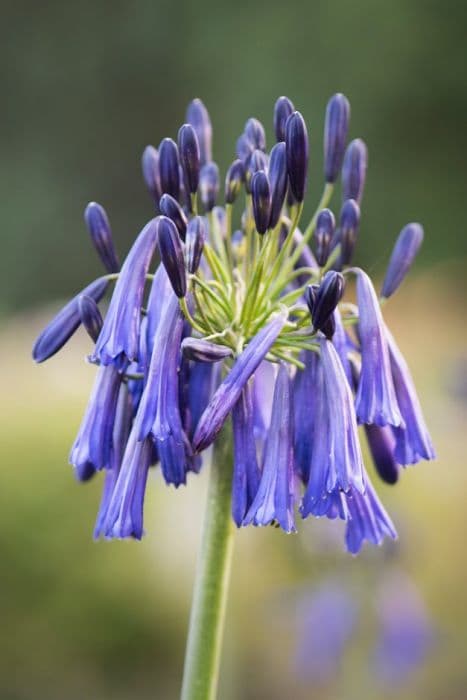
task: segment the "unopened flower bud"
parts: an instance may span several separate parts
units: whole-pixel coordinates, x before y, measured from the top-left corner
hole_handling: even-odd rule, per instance
[[[363,140],[359,139],[355,139],[349,145],[345,153],[342,170],[342,196],[344,202],[349,199],[353,199],[360,205],[365,183],[368,158],[367,147]]]
[[[342,93],[337,93],[329,100],[326,111],[324,134],[324,162],[325,180],[329,183],[333,183],[337,180],[343,161],[350,116],[350,105],[346,97]]]
[[[186,275],[183,250],[181,240],[174,222],[166,216],[160,216],[158,219],[158,242],[161,260],[165,268],[175,294],[180,298],[185,296],[186,292]]]
[[[163,194],[160,200],[159,207],[161,214],[162,214],[172,220],[175,224],[182,240],[185,240],[185,236],[187,228],[187,218],[183,210],[177,200],[169,194]]]
[[[88,334],[94,342],[96,342],[102,328],[103,320],[96,302],[93,298],[87,295],[81,295],[78,300],[79,314],[83,325]]]
[[[316,258],[319,266],[324,266],[328,258],[330,252],[331,244],[335,229],[335,219],[331,210],[327,209],[322,209],[318,215],[314,235],[316,246],[315,250]]]
[[[327,335],[329,331],[325,327],[332,315],[343,294],[345,284],[343,275],[332,270],[325,274],[318,289],[313,288],[313,293],[307,293],[312,297],[311,310],[314,330],[321,330]]]
[[[238,196],[245,177],[245,171],[244,166],[241,160],[237,159],[232,163],[227,172],[225,183],[225,200],[226,204],[233,204]]]
[[[404,227],[400,233],[393,249],[381,291],[381,296],[387,298],[391,296],[397,289],[400,285],[408,272],[415,258],[422,243],[424,235],[423,229],[421,225],[417,223],[410,223]]]
[[[199,186],[201,200],[206,211],[210,211],[214,208],[219,189],[219,170],[217,164],[213,162],[209,162],[201,168]]]
[[[84,214],[85,222],[89,231],[94,246],[104,266],[109,273],[114,273],[120,271],[120,266],[114,245],[109,220],[103,207],[95,202],[90,202],[87,206]]]
[[[143,152],[141,162],[143,176],[147,189],[152,196],[155,202],[159,201],[161,194],[161,190],[159,168],[159,155],[157,149],[151,145],[147,145]]]
[[[246,171],[245,183],[246,191],[251,195],[251,183],[253,175],[257,172],[262,171],[267,171],[268,165],[268,158],[266,154],[257,148],[252,154],[249,160],[248,165]]]
[[[204,220],[201,216],[195,216],[189,221],[186,233],[185,250],[185,254],[188,271],[191,273],[195,273],[199,266],[203,250],[206,237],[206,230]]]
[[[210,363],[217,362],[232,356],[232,349],[223,345],[215,344],[205,340],[191,337],[187,337],[182,342],[181,346],[183,354],[186,358],[196,361]]]
[[[188,188],[190,194],[194,194],[197,192],[199,179],[200,167],[200,150],[197,136],[194,127],[190,124],[184,124],[180,129],[178,133],[178,144],[179,156],[184,175],[184,180]]]
[[[344,202],[340,215],[340,221],[339,240],[341,247],[340,259],[342,264],[349,264],[352,258],[357,238],[358,230],[360,219],[360,209],[355,200],[350,199]]]
[[[169,194],[178,200],[180,195],[180,182],[179,159],[178,148],[174,141],[169,138],[165,138],[161,143],[159,149],[159,167],[161,191]]]
[[[293,103],[285,96],[282,96],[275,102],[273,124],[274,122],[274,131],[278,142],[282,142],[286,140],[286,123],[289,117],[295,110]]]
[[[186,117],[187,122],[192,125],[196,133],[198,141],[200,153],[200,163],[201,167],[212,160],[212,126],[209,114],[204,104],[200,99],[196,98],[188,105]]]
[[[248,165],[249,161],[254,150],[255,150],[253,145],[246,135],[243,132],[237,140],[236,145],[236,153],[239,159],[243,163],[245,167]]]
[[[276,227],[280,217],[286,194],[288,181],[286,157],[286,147],[284,142],[280,142],[275,145],[271,151],[269,163],[269,169],[268,174],[271,192],[271,213],[269,225],[271,229]]]
[[[288,119],[286,125],[286,144],[287,166],[290,185],[293,195],[300,204],[304,199],[307,181],[308,161],[309,152],[308,137],[306,125],[302,115],[298,112],[294,112]]]
[[[265,131],[263,126],[260,121],[255,118],[249,118],[245,125],[244,133],[252,145],[254,149],[258,149],[262,151],[266,151],[266,140]]]
[[[269,181],[265,171],[258,171],[253,176],[251,183],[252,197],[253,213],[255,221],[256,229],[258,233],[263,234],[267,231],[269,224],[271,212],[271,197]]]

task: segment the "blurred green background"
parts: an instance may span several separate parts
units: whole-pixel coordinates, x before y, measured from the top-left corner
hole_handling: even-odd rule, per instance
[[[108,210],[120,251],[124,251],[153,211],[139,171],[143,146],[177,133],[188,101],[196,95],[204,99],[213,119],[215,156],[224,171],[232,157],[235,141],[249,115],[263,120],[271,140],[272,107],[277,96],[286,93],[305,116],[311,135],[310,200],[316,201],[321,189],[323,115],[327,99],[336,91],[345,92],[352,104],[351,137],[362,136],[369,146],[369,166],[358,257],[376,276],[382,275],[394,239],[404,222],[417,219],[425,225],[426,239],[413,274],[385,313],[412,367],[439,456],[438,461],[407,470],[398,486],[378,489],[398,526],[401,542],[351,559],[322,522],[304,523],[298,536],[287,537],[272,529],[238,533],[221,680],[221,699],[257,700],[283,698],[345,700],[394,697],[394,688],[377,682],[369,660],[374,638],[376,590],[395,568],[410,577],[425,602],[436,639],[425,663],[397,687],[396,697],[403,699],[458,700],[467,697],[467,606],[465,429],[467,414],[465,271],[467,240],[465,233],[467,80],[467,4],[450,0],[270,2],[122,2],[1,2],[0,69],[2,88],[0,163],[1,214],[0,345],[4,359],[3,400],[0,405],[0,620],[0,696],[1,700],[177,698],[194,567],[206,485],[205,474],[190,480],[188,489],[168,490],[157,475],[151,481],[146,509],[147,538],[141,543],[93,543],[91,535],[101,484],[76,485],[66,460],[92,380],[93,371],[81,361],[89,346],[83,334],[48,364],[34,368],[29,357],[32,340],[55,308],[100,271],[81,218],[85,204],[95,198]],[[349,585],[359,600],[359,621],[339,670],[328,683],[318,684],[296,672],[298,601],[331,575]]]

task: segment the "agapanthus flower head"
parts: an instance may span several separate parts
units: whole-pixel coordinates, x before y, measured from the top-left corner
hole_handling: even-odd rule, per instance
[[[363,270],[348,267],[355,248],[367,162],[366,147],[361,140],[352,141],[344,154],[350,109],[346,98],[339,94],[330,99],[325,120],[325,171],[322,197],[310,221],[302,223],[308,173],[309,149],[306,122],[287,97],[278,98],[273,112],[276,143],[268,154],[264,127],[255,117],[248,120],[236,145],[237,156],[225,175],[225,206],[216,205],[221,178],[212,154],[212,126],[207,110],[198,98],[191,102],[176,142],[163,138],[159,150],[146,146],[142,161],[144,178],[160,216],[150,220],[138,234],[121,268],[113,246],[107,215],[99,204],[89,204],[85,219],[108,274],[92,282],[65,306],[40,335],[33,349],[34,360],[41,362],[59,350],[82,323],[96,344],[89,360],[98,367],[95,384],[70,456],[76,478],[85,482],[101,469],[105,471],[103,494],[95,529],[95,536],[140,538],[143,533],[143,504],[150,465],[158,465],[166,483],[179,487],[201,469],[207,448],[233,436],[233,461],[218,466],[231,475],[232,517],[237,526],[274,524],[293,533],[297,503],[302,515],[345,520],[347,549],[355,554],[365,541],[377,544],[396,534],[364,467],[357,425],[363,422],[377,473],[386,483],[395,483],[402,474],[400,467],[435,456],[409,370],[386,325],[372,281]],[[406,275],[421,241],[421,226],[409,223],[396,243],[381,294],[390,297]],[[329,204],[341,171],[344,200],[337,229]],[[346,301],[348,277],[357,276],[357,305]],[[104,319],[97,305],[111,284],[115,285]],[[222,429],[231,417],[233,430]]]

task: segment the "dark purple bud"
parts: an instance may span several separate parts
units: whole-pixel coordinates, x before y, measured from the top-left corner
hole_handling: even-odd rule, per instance
[[[191,194],[195,194],[198,188],[200,168],[200,150],[197,136],[192,124],[184,124],[180,129],[178,133],[178,145],[180,161],[183,169],[185,181]]]
[[[399,287],[409,270],[415,258],[422,243],[424,235],[423,229],[421,225],[417,223],[410,223],[404,227],[400,233],[393,249],[381,291],[381,296],[387,298],[391,296]]]
[[[181,345],[182,351],[185,357],[191,360],[210,363],[217,362],[233,355],[232,351],[229,347],[212,343],[205,340],[191,337],[188,337],[183,340]]]
[[[264,234],[268,229],[271,213],[271,197],[269,181],[265,171],[258,171],[253,176],[251,183],[252,195],[253,213],[255,221],[256,229],[260,234]]]
[[[317,300],[317,294],[319,289],[319,285],[315,284],[311,284],[305,288],[304,297],[311,315],[313,315]]]
[[[213,162],[210,162],[203,166],[200,173],[199,187],[201,200],[206,211],[210,211],[214,208],[219,189],[219,170],[217,164]]]
[[[262,151],[266,151],[266,137],[264,128],[260,121],[255,118],[249,118],[245,125],[244,132],[246,136],[252,145],[254,149],[258,149]]]
[[[349,145],[345,153],[342,171],[342,195],[343,201],[350,199],[354,199],[360,205],[365,183],[368,158],[367,147],[363,140],[359,139],[355,139]]]
[[[168,194],[163,194],[160,200],[159,206],[161,214],[162,214],[172,220],[175,224],[182,240],[185,240],[188,221],[186,215],[176,199]]]
[[[165,268],[175,294],[180,298],[185,296],[186,292],[186,275],[183,250],[181,240],[176,227],[172,220],[164,216],[158,217],[158,242],[161,260]]]
[[[173,140],[169,138],[165,138],[161,143],[159,149],[159,162],[160,184],[162,193],[168,193],[178,200],[180,195],[180,181],[179,158],[178,150],[177,146]]]
[[[357,238],[358,230],[360,219],[360,208],[355,200],[350,199],[344,202],[340,215],[340,221],[339,240],[341,247],[340,259],[342,264],[349,264],[352,258]]]
[[[329,101],[327,105],[326,112],[324,132],[324,172],[326,182],[333,183],[337,180],[343,161],[349,123],[350,113],[350,105],[348,99],[342,94],[337,92]]]
[[[365,424],[364,426],[370,450],[377,473],[383,481],[389,484],[394,484],[398,481],[400,468],[396,461],[394,456],[395,440],[392,430],[389,426],[381,426],[370,424]]]
[[[271,193],[271,213],[269,225],[271,229],[275,228],[279,221],[286,194],[288,181],[286,157],[286,148],[285,143],[281,142],[276,144],[271,151],[269,163],[269,171],[268,171]]]
[[[106,213],[103,207],[95,202],[90,202],[85,209],[84,218],[94,246],[104,266],[109,273],[114,273],[120,271],[120,264],[115,250],[109,221]]]
[[[313,306],[312,314],[313,328],[325,332],[325,325],[331,317],[343,294],[345,284],[343,275],[337,271],[330,270],[325,274],[317,291]],[[330,328],[326,328],[330,333],[333,328],[332,323]]]
[[[324,266],[325,265],[331,249],[331,243],[335,229],[335,218],[331,210],[327,209],[323,209],[318,216],[314,235],[316,246],[316,258],[319,265]]]
[[[251,142],[243,132],[237,140],[236,147],[236,153],[238,157],[246,167],[254,150],[254,147]]]
[[[82,324],[93,341],[96,342],[102,328],[103,320],[98,307],[94,299],[86,294],[79,297],[78,301],[80,317]]]
[[[79,307],[79,299],[82,295],[89,296],[97,302],[103,297],[108,285],[108,280],[104,277],[100,277],[85,288],[67,304],[64,306],[38,337],[34,345],[32,355],[34,360],[39,363],[45,361],[61,349],[78,328],[81,322]]]
[[[245,185],[247,193],[251,194],[251,183],[253,175],[257,172],[262,171],[267,171],[268,167],[268,157],[262,150],[256,149],[251,156],[246,170]]]
[[[212,126],[208,111],[203,103],[200,99],[196,98],[188,106],[186,116],[187,122],[192,125],[196,133],[199,145],[200,157],[200,164],[203,165],[211,161],[212,157]]]
[[[142,168],[143,176],[146,186],[156,203],[159,201],[161,194],[161,189],[159,169],[159,155],[157,149],[151,145],[148,145],[143,152],[141,164]]]
[[[189,221],[186,234],[185,254],[188,271],[191,273],[195,273],[199,266],[203,250],[206,237],[206,230],[204,220],[201,216],[196,216]]]
[[[226,204],[233,204],[238,196],[245,177],[245,171],[244,166],[241,160],[237,159],[232,163],[227,172],[225,183],[225,200]]]
[[[274,117],[273,119],[275,135],[278,142],[284,142],[286,139],[286,124],[289,117],[295,110],[293,103],[285,96],[280,96],[275,104],[274,111]]]
[[[286,144],[287,166],[290,186],[293,194],[300,204],[304,199],[306,189],[308,165],[309,150],[307,129],[304,119],[300,113],[296,110],[288,119],[286,125]]]

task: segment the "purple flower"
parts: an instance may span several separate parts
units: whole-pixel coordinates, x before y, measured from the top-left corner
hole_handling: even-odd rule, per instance
[[[350,113],[350,105],[346,97],[342,93],[337,93],[329,101],[327,105],[324,132],[324,162],[325,180],[329,183],[333,183],[337,180],[342,164],[349,123]]]
[[[340,264],[349,264],[352,258],[356,243],[360,218],[360,210],[356,201],[350,200],[345,201],[341,209],[340,216],[339,241],[341,247],[340,260]]]
[[[394,454],[397,462],[403,465],[415,464],[422,459],[431,460],[435,458],[435,454],[429,432],[425,422],[414,384],[408,367],[393,337],[386,327],[386,337],[388,342],[390,362],[396,395],[403,421],[402,425],[394,428],[396,443]]]
[[[355,139],[348,145],[344,158],[342,173],[342,195],[343,201],[354,199],[360,206],[363,193],[366,176],[368,158],[366,144],[360,139]]]
[[[207,363],[217,362],[232,356],[232,349],[226,346],[217,344],[198,338],[187,337],[183,341],[181,347],[184,356],[189,359],[201,362],[209,362]]]
[[[152,196],[156,204],[158,204],[161,197],[162,192],[160,180],[159,165],[159,155],[157,149],[151,145],[148,145],[144,150],[141,163],[142,167],[143,177],[148,190]]]
[[[243,522],[244,525],[253,524],[257,526],[264,526],[276,521],[286,533],[295,532],[294,507],[295,500],[294,463],[293,445],[294,441],[294,423],[292,385],[286,365],[281,364],[276,380],[270,428],[265,442],[261,478],[256,495]]]
[[[288,179],[286,157],[286,144],[282,142],[275,145],[271,151],[269,165],[269,177],[271,196],[271,212],[269,224],[269,228],[273,229],[278,224],[286,195]]]
[[[335,308],[333,316],[334,333],[332,337],[332,341],[344,369],[348,382],[351,387],[354,385],[351,364],[349,358],[349,352],[355,351],[355,347],[345,330],[340,312],[338,308]]]
[[[136,539],[141,539],[143,532],[143,508],[148,470],[151,462],[153,446],[149,437],[142,441],[137,440],[137,428],[133,425],[126,447],[119,474],[114,487],[103,523],[100,527],[100,531],[108,538],[123,538],[132,537]]]
[[[212,160],[212,126],[209,114],[204,104],[200,99],[196,98],[188,106],[186,116],[187,122],[192,125],[196,133],[199,145],[200,155],[200,164],[203,165]]]
[[[217,390],[201,418],[193,439],[193,447],[195,452],[199,452],[207,448],[213,441],[221,429],[226,419],[239,397],[244,386],[269,351],[279,334],[286,320],[286,313],[280,313],[262,329],[258,333],[248,344],[246,348],[238,357],[233,367]]]
[[[186,275],[184,255],[182,244],[177,228],[173,221],[165,216],[158,217],[158,244],[161,260],[165,268],[175,294],[180,298],[186,296]]]
[[[180,195],[180,184],[181,180],[180,175],[179,155],[177,146],[173,140],[169,138],[164,138],[159,147],[159,164],[160,184],[162,193],[168,193],[178,200]]]
[[[182,424],[179,400],[179,375],[180,349],[184,325],[184,318],[180,310],[177,298],[174,294],[167,302],[157,328],[146,384],[135,421],[138,440],[143,440],[152,434],[158,451],[162,470],[166,482],[178,485],[185,483],[189,457],[191,452]]]
[[[190,221],[188,225],[185,242],[185,255],[187,268],[190,273],[195,273],[199,267],[203,251],[206,238],[206,228],[203,218],[199,216],[195,216]]]
[[[415,258],[422,243],[424,234],[422,226],[417,223],[411,223],[404,227],[400,233],[393,250],[391,256],[381,291],[381,296],[388,299],[398,288],[407,274]]]
[[[346,533],[345,537],[347,550],[354,555],[360,551],[363,542],[367,541],[375,545],[380,545],[386,536],[397,540],[397,533],[392,522],[373,488],[365,471],[365,490],[363,494],[354,489],[344,497],[348,511]]]
[[[316,293],[316,298],[310,310],[312,315],[313,327],[316,330],[321,330],[325,331],[326,324],[336,308],[343,294],[345,283],[344,278],[342,274],[333,270],[329,270],[324,276]]]
[[[86,208],[84,216],[94,246],[104,266],[109,273],[114,273],[120,271],[120,264],[115,249],[109,221],[106,213],[103,207],[95,202],[90,202]]]
[[[254,435],[253,416],[252,387],[248,381],[244,387],[237,402],[234,406],[232,412],[234,452],[234,466],[232,486],[232,517],[237,526],[240,527],[257,493],[260,477],[260,473],[257,461],[256,446]]]
[[[233,204],[238,196],[245,178],[245,171],[243,162],[238,159],[233,161],[227,172],[225,182],[225,200],[226,204]]]
[[[118,370],[112,365],[99,367],[90,399],[74,444],[70,454],[70,462],[75,468],[79,468],[88,463],[98,470],[109,466],[112,438],[112,433],[122,377]]]
[[[39,363],[45,361],[61,349],[75,332],[81,324],[81,320],[79,306],[79,299],[83,296],[89,296],[97,302],[103,297],[108,285],[108,281],[104,276],[96,280],[86,287],[60,310],[59,312],[40,334],[36,340],[33,349],[32,355],[34,360]]]
[[[184,124],[180,129],[178,133],[178,145],[180,161],[183,169],[184,177],[189,193],[193,194],[197,192],[198,187],[200,168],[200,150],[197,136],[194,127],[190,124]]]
[[[217,164],[213,162],[209,162],[201,168],[199,184],[200,197],[206,211],[209,212],[214,208],[219,190],[219,170]]]
[[[316,418],[316,408],[323,390],[322,373],[319,367],[320,361],[318,353],[304,350],[300,358],[305,365],[305,370],[297,370],[294,381],[295,442],[295,469],[304,483],[308,483],[315,430]]]
[[[251,155],[246,169],[245,180],[245,187],[248,194],[251,194],[251,185],[253,177],[256,172],[260,172],[264,171],[266,173],[268,169],[268,156],[263,151],[256,149]]]
[[[362,363],[361,372],[356,399],[356,410],[358,419],[362,423],[372,423],[382,426],[388,424],[395,426],[401,425],[402,420],[397,401],[391,371],[384,323],[377,298],[370,278],[361,269],[356,269],[357,275],[357,293],[359,313],[359,322],[358,329],[361,347]]]
[[[125,384],[121,384],[118,398],[112,435],[112,440],[109,463],[104,475],[104,483],[102,496],[94,531],[94,536],[96,539],[105,534],[103,528],[108,508],[118,477],[130,431],[133,417],[133,403],[131,397]]]
[[[253,389],[253,418],[254,432],[255,438],[262,443],[266,438],[270,423],[274,389],[275,373],[273,364],[265,360],[260,363],[254,374]]]
[[[188,222],[186,215],[178,202],[170,195],[166,193],[160,198],[159,207],[161,214],[172,220],[176,227],[182,240],[185,240],[186,233]]]
[[[327,499],[328,495],[341,490],[347,493],[352,487],[357,491],[364,491],[363,462],[358,436],[352,393],[336,350],[330,341],[320,339],[320,367],[323,377],[318,377],[317,382],[319,388],[314,416],[314,436],[308,485],[304,495],[301,508],[302,516],[323,514],[321,501]]]
[[[275,104],[274,111],[274,116],[273,120],[274,124],[274,131],[278,142],[285,142],[286,138],[286,124],[288,119],[295,110],[293,103],[285,95],[278,98]]]
[[[167,273],[163,264],[161,262],[158,266],[153,279],[146,307],[147,315],[146,337],[147,345],[147,354],[150,360],[153,348],[155,335],[167,301],[173,296],[173,291]]]
[[[249,118],[245,124],[244,133],[245,135],[252,145],[254,149],[258,149],[264,151],[266,150],[266,138],[265,131],[263,126],[259,120],[255,118]]]
[[[316,258],[319,265],[324,267],[330,252],[330,248],[335,229],[335,219],[333,213],[328,209],[323,209],[319,214],[317,218],[316,228],[314,234],[314,239],[316,243]]]
[[[114,363],[118,365],[126,360],[130,361],[138,359],[139,337],[141,321],[141,310],[146,276],[157,243],[157,219],[153,219],[141,231],[127,256],[116,284],[105,321],[97,342],[94,354],[94,358],[105,365]]]

